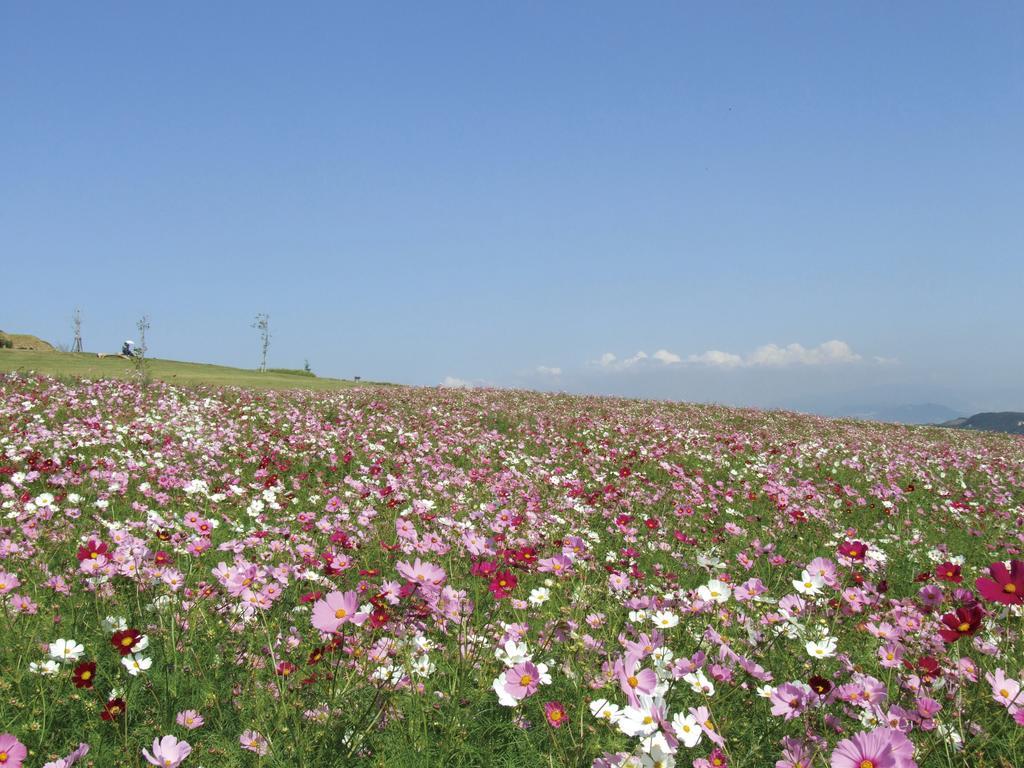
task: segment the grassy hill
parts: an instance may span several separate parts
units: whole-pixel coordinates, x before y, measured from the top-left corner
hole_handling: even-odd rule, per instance
[[[154,378],[171,383],[186,385],[237,386],[261,389],[277,389],[338,390],[371,383],[309,376],[303,372],[270,371],[261,374],[257,371],[223,366],[158,359],[149,359],[150,369]],[[54,376],[67,376],[96,379],[103,378],[130,378],[136,374],[133,362],[119,357],[98,358],[92,353],[68,353],[14,349],[0,349],[0,373],[13,371],[32,372]]]
[[[51,344],[35,336],[28,334],[16,334],[0,331],[0,341],[10,341],[13,349],[18,350],[47,351],[54,351],[55,349]]]

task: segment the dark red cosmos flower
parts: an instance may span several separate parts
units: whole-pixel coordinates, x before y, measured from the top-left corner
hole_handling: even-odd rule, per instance
[[[498,572],[491,581],[488,588],[496,599],[502,599],[508,596],[518,583],[517,578],[508,570]]]
[[[386,609],[382,607],[377,607],[370,615],[369,619],[370,623],[373,628],[380,628],[386,625],[389,619],[389,615]]]
[[[945,614],[941,619],[946,628],[938,630],[940,635],[947,643],[952,643],[963,637],[975,634],[980,627],[984,612],[980,605],[976,604],[955,609],[955,613]]]
[[[470,571],[472,575],[479,576],[486,578],[489,577],[496,572],[497,568],[496,563],[486,560],[484,561],[474,562],[471,566]]]
[[[312,650],[308,659],[308,665],[316,665],[322,660],[326,651],[326,647],[317,647]]]
[[[314,592],[303,594],[300,598],[300,603],[307,603],[314,602],[322,597],[323,593],[320,591],[314,591]]]
[[[105,721],[111,721],[116,719],[124,713],[126,706],[125,700],[118,698],[109,700],[104,706],[104,709],[100,716]]]
[[[86,544],[78,549],[77,558],[80,562],[90,559],[96,559],[101,556],[107,557],[109,550],[107,544],[101,541],[100,542],[90,539]]]
[[[171,555],[166,552],[161,550],[156,552],[154,558],[156,565],[167,565],[173,562]]]
[[[280,662],[279,662],[276,668],[276,675],[285,677],[290,676],[297,669],[296,665],[289,661],[285,660]]]
[[[128,629],[126,630],[120,630],[114,633],[111,639],[112,644],[123,657],[132,653],[134,648],[138,645],[142,636],[141,632],[135,629]]]
[[[826,696],[832,689],[832,684],[827,678],[816,675],[811,677],[808,682],[811,688],[820,696]]]
[[[949,562],[945,562],[935,567],[935,577],[941,580],[956,583],[961,583],[963,579],[960,566]]]
[[[864,560],[867,547],[863,542],[856,541],[846,541],[841,544],[838,549],[839,554],[859,562]]]
[[[937,660],[932,657],[925,656],[919,659],[916,665],[908,660],[904,659],[904,666],[912,672],[916,673],[920,677],[923,684],[930,686],[933,680],[942,676],[942,671]]]
[[[93,688],[96,669],[96,662],[84,662],[76,667],[73,672],[73,682],[76,688]]]
[[[989,567],[991,579],[980,577],[976,580],[975,585],[983,598],[991,602],[996,602],[1008,605],[1019,605],[1024,604],[1024,561],[1012,559],[1009,570],[1003,562],[992,563]]]

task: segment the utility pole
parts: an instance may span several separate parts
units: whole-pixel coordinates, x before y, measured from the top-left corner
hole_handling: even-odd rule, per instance
[[[259,370],[262,374],[266,372],[266,361],[270,338],[269,325],[269,314],[265,313],[259,313],[256,316],[252,326],[260,331],[261,341],[261,349],[262,355]]]
[[[74,333],[74,339],[72,348],[72,352],[80,353],[83,351],[83,347],[81,335],[81,314],[80,309],[76,308],[73,315]]]

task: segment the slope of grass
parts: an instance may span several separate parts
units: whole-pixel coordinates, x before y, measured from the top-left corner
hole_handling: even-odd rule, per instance
[[[151,359],[149,363],[154,378],[171,383],[186,385],[237,386],[261,389],[282,389],[336,390],[357,386],[353,381],[269,372],[262,374],[253,370],[214,365],[157,359]],[[137,374],[133,362],[119,357],[97,358],[95,354],[87,353],[83,354],[0,349],[0,372],[20,371],[38,373],[53,376],[69,376],[79,378],[130,378]],[[359,382],[364,386],[370,382]]]
[[[45,351],[54,351],[53,345],[33,335],[27,334],[17,334],[0,331],[0,339],[10,340],[13,349],[20,350]]]

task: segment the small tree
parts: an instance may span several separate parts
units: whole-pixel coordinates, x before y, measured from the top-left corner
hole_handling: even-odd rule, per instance
[[[266,373],[266,362],[270,339],[269,324],[269,314],[259,312],[256,316],[252,326],[260,331],[261,343],[261,363],[259,369],[261,373]]]

